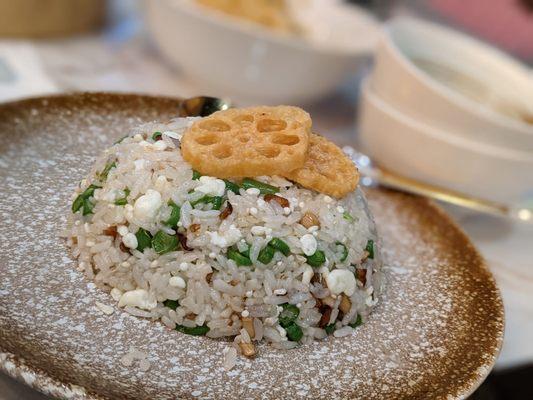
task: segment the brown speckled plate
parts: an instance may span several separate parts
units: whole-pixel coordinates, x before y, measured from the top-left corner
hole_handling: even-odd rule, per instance
[[[80,94],[21,101],[0,106],[0,370],[56,397],[81,399],[112,398],[166,399],[171,398],[272,398],[449,399],[464,398],[480,384],[495,362],[503,337],[503,308],[499,292],[482,259],[465,236],[440,209],[424,199],[384,190],[369,191],[368,196],[383,242],[386,265],[387,288],[381,302],[369,320],[350,337],[332,338],[285,352],[262,346],[257,360],[241,359],[229,373],[222,369],[222,350],[227,346],[226,342],[187,336],[166,329],[160,324],[133,317],[117,309],[107,317],[95,305],[96,301],[115,306],[110,297],[82,276],[58,235],[69,207],[72,190],[89,168],[97,153],[140,122],[171,117],[176,112],[177,100],[129,95],[101,94]],[[143,373],[137,363],[125,368],[119,360],[131,347],[147,353],[152,368]]]

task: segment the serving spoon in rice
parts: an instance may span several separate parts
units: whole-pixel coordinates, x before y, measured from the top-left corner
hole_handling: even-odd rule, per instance
[[[373,162],[371,158],[349,146],[345,146],[343,150],[357,166],[362,176],[360,182],[362,186],[369,187],[381,186],[419,195],[483,213],[505,217],[524,222],[533,223],[533,209],[524,207],[511,206],[489,200],[477,198],[461,193],[401,176],[391,171],[378,166]],[[231,107],[231,103],[227,100],[219,98],[204,96],[198,96],[192,98],[184,99],[179,106],[179,112],[181,116],[207,116],[217,111],[225,110]]]

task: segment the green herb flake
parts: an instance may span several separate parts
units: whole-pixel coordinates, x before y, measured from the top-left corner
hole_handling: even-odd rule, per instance
[[[279,192],[280,191],[277,187],[249,178],[245,178],[242,183],[242,187],[245,189],[254,188],[259,190],[261,194],[275,194]]]
[[[352,322],[347,325],[349,326],[355,329],[355,328],[359,327],[363,323],[361,315],[358,314],[356,319]]]
[[[162,133],[163,132],[157,131],[153,133],[151,138],[153,139],[151,140],[157,141],[161,139],[162,137]]]
[[[346,246],[342,243],[338,241],[336,243],[337,248],[341,247],[342,255],[340,258],[340,262],[344,262],[347,259],[348,255],[348,250]]]
[[[164,222],[164,224],[172,228],[176,227],[180,219],[181,208],[171,200],[168,204],[171,208],[171,213],[169,219]]]
[[[125,188],[124,191],[124,197],[115,200],[114,204],[119,206],[123,206],[127,204],[128,202],[127,197],[128,197],[130,193],[130,189],[129,188]]]
[[[368,240],[367,244],[365,248],[365,249],[368,253],[368,258],[373,259],[374,257],[374,241],[372,240]]]
[[[275,254],[276,250],[272,247],[268,245],[267,245],[259,252],[258,257],[258,261],[265,265],[271,262]]]
[[[354,222],[355,220],[353,216],[349,213],[345,211],[343,214],[343,218],[348,221],[350,222]]]
[[[138,245],[136,249],[141,252],[143,252],[145,248],[150,248],[152,245],[152,237],[150,233],[142,228],[139,228],[135,235],[137,239]]]
[[[287,336],[290,341],[294,341],[296,342],[300,340],[303,336],[303,332],[301,328],[296,324],[292,323],[285,328],[287,335]]]
[[[168,299],[162,302],[164,306],[173,310],[176,310],[178,306],[179,308],[179,304],[178,300],[172,300]]]
[[[199,180],[199,179],[202,175],[201,173],[193,169],[192,172],[193,172],[192,179],[195,180]]]
[[[280,306],[284,309],[280,313],[278,317],[279,324],[284,328],[288,327],[290,325],[295,322],[298,317],[300,312],[299,308],[294,305],[288,303],[284,303]]]
[[[278,251],[280,251],[283,255],[288,256],[290,253],[290,247],[282,240],[278,238],[273,238],[268,244],[272,247]]]
[[[198,204],[211,204],[212,206],[212,210],[220,210],[221,207],[224,201],[224,198],[220,196],[211,196],[207,195],[191,203],[193,207]]]
[[[320,267],[326,260],[326,258],[324,252],[320,250],[317,250],[313,255],[309,256],[305,256],[307,260],[307,264],[308,264],[313,267]]]
[[[188,327],[181,325],[176,325],[175,329],[179,332],[190,335],[197,336],[203,336],[209,332],[210,328],[206,325],[204,323],[204,325],[193,327]]]
[[[240,187],[239,185],[235,183],[225,179],[224,181],[226,186],[226,190],[232,191],[233,193],[238,195],[240,194],[239,189],[240,191]]]
[[[116,168],[116,161],[111,162],[113,163],[109,163],[107,164],[102,172],[98,174],[99,179],[103,182],[105,182],[107,179],[108,175],[111,170],[111,169]]]
[[[335,331],[336,327],[335,323],[333,323],[328,325],[324,328],[327,334],[329,335],[333,333]]]
[[[158,231],[154,236],[152,240],[152,247],[157,254],[164,254],[178,249],[179,241],[178,237],[175,235],[170,235],[162,231]]]
[[[249,257],[247,257],[244,255],[240,253],[236,249],[230,248],[227,252],[227,258],[233,260],[237,265],[238,266],[251,266],[252,262]]]

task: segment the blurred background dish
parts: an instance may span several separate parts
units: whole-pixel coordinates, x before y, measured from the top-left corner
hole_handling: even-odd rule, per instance
[[[303,1],[296,7],[291,8],[303,31],[295,35],[273,30],[247,20],[234,17],[188,0],[145,1],[148,26],[158,47],[165,57],[178,65],[186,75],[192,77],[197,85],[208,92],[237,98],[246,103],[301,103],[318,99],[331,92],[362,67],[369,58],[378,34],[378,24],[370,15],[362,10],[334,1]]]
[[[439,127],[451,135],[507,148],[533,151],[533,81],[531,71],[522,64],[500,51],[468,36],[443,26],[418,19],[404,17],[395,19],[387,23],[376,50],[372,83],[373,91],[384,100],[416,120]]]
[[[21,37],[40,37],[63,36],[71,34],[76,34],[89,31],[99,27],[103,24],[105,15],[105,0],[0,0],[0,36]]]
[[[443,130],[436,124],[430,125],[401,112],[395,103],[391,104],[377,94],[374,89],[374,76],[363,83],[360,109],[359,136],[362,150],[368,153],[381,165],[401,175],[451,189],[478,197],[510,203],[517,202],[525,198],[533,185],[533,153],[496,146],[483,142],[458,136]]]

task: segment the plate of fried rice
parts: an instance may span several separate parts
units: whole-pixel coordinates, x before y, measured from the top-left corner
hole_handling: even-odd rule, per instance
[[[501,346],[503,331],[503,310],[500,294],[487,267],[464,233],[432,202],[389,190],[347,190],[344,196],[334,196],[291,178],[277,175],[222,177],[201,173],[182,153],[183,137],[204,119],[180,114],[179,99],[94,93],[32,99],[0,106],[0,182],[4,191],[0,203],[2,260],[0,264],[0,370],[46,393],[59,398],[319,398],[464,398],[478,386],[492,368]]]

